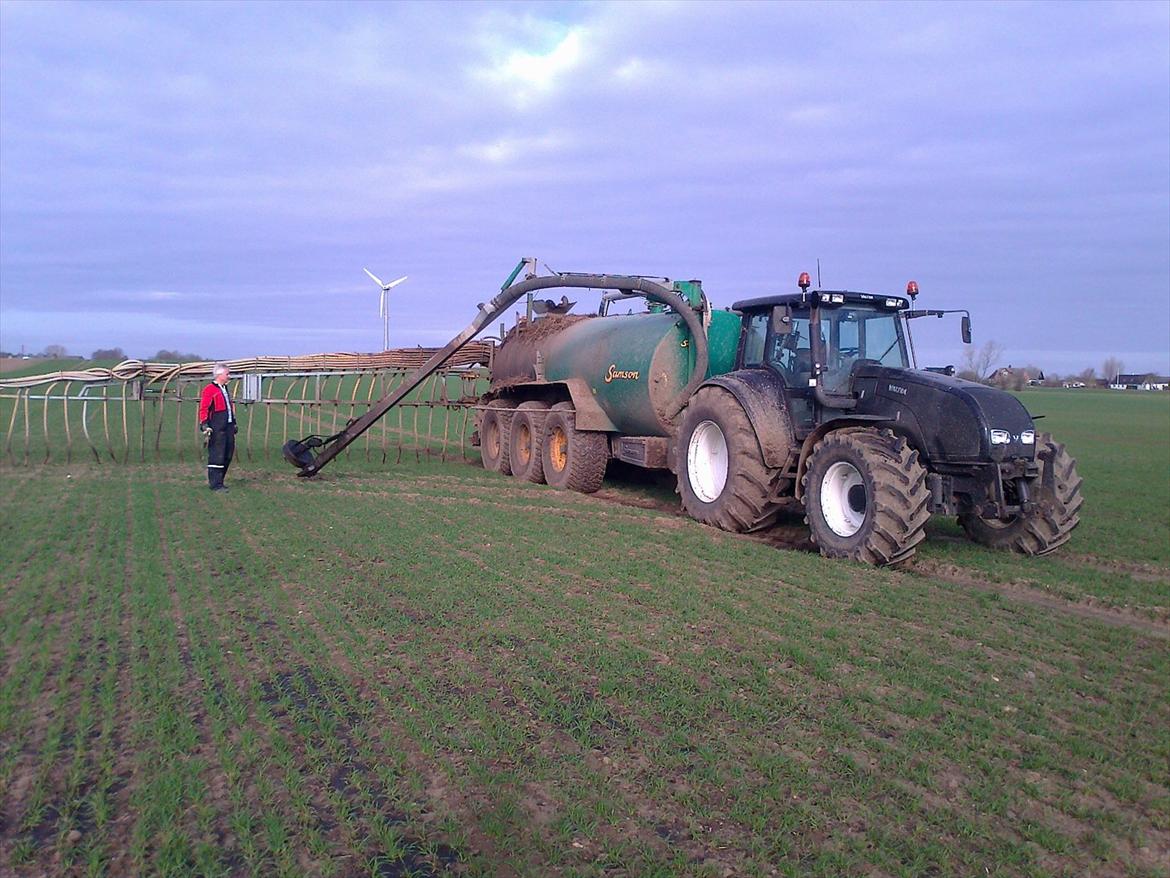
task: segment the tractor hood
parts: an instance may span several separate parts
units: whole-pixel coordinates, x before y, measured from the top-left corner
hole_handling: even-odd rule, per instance
[[[936,373],[863,364],[854,373],[851,390],[859,397],[856,413],[884,416],[911,436],[932,461],[998,461],[1010,459],[1035,459],[1034,426],[1031,416],[1019,400],[1006,392],[977,383]],[[1024,442],[1030,432],[1033,442]]]

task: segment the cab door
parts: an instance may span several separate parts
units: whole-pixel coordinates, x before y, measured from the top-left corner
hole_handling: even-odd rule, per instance
[[[802,438],[815,427],[815,395],[809,384],[812,377],[813,359],[808,308],[776,306],[772,309],[744,314],[737,364],[740,368],[747,370],[764,369],[778,377],[782,385],[782,398],[776,401],[787,408],[797,435]],[[779,316],[788,316],[788,322],[780,323]],[[788,331],[777,331],[781,325]]]

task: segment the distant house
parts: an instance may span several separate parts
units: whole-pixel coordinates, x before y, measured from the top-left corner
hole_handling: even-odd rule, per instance
[[[1123,373],[1118,375],[1115,381],[1110,384],[1111,389],[1124,390],[1165,391],[1170,387],[1170,378],[1149,373]]]
[[[1026,385],[1035,386],[1042,384],[1044,380],[1043,372],[1038,370],[1031,370],[1027,368],[1017,368],[1009,365],[995,370],[985,381],[994,386],[1007,389],[1018,389]]]

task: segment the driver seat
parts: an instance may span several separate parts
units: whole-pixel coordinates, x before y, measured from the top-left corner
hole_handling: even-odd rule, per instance
[[[796,349],[792,370],[794,386],[807,386],[808,381],[811,377],[812,369],[812,354],[810,349],[806,348]]]

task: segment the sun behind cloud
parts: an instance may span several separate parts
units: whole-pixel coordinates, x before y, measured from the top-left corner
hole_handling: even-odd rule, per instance
[[[540,97],[549,95],[570,72],[580,66],[584,57],[583,46],[588,29],[579,25],[569,28],[557,43],[545,53],[520,50],[509,52],[502,60],[487,67],[480,68],[474,72],[481,78],[500,88],[507,89],[509,99],[522,106]]]

